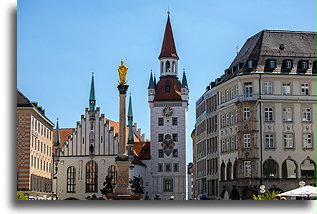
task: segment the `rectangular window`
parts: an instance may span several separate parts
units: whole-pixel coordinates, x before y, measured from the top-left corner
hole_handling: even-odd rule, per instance
[[[164,191],[167,192],[173,192],[173,179],[164,179],[163,181]]]
[[[304,134],[303,139],[304,137],[303,142],[303,148],[307,148],[309,149],[313,148],[312,137],[312,135],[310,134]]]
[[[251,177],[252,171],[251,172],[252,168],[251,161],[244,161],[244,177]]]
[[[273,121],[273,108],[269,107],[268,107],[264,109],[264,117],[265,121]]]
[[[284,108],[283,111],[283,120],[286,121],[292,121],[292,108]]]
[[[311,109],[309,108],[303,108],[303,119],[301,120],[306,121],[311,121]]]
[[[164,141],[163,140],[164,135],[162,134],[158,134],[158,141],[160,142]]]
[[[269,60],[269,68],[275,68],[276,67],[276,63],[275,60]]]
[[[272,82],[264,82],[264,94],[272,94],[273,93]]]
[[[164,157],[163,150],[164,149],[159,149],[158,152],[158,156],[159,158],[163,158]]]
[[[178,141],[178,134],[177,133],[173,133],[172,135],[173,141]]]
[[[272,134],[266,134],[265,137],[265,144],[266,148],[275,148],[274,137],[274,135]]]
[[[162,118],[158,118],[158,126],[163,126],[164,124],[164,119]]]
[[[283,95],[291,95],[291,84],[289,83],[283,83],[282,87],[282,91]]]
[[[249,120],[250,114],[250,107],[244,107],[243,110],[243,120],[245,121]]]
[[[178,121],[177,117],[173,117],[172,120],[172,125],[174,126],[178,125]]]
[[[173,166],[174,169],[173,170],[174,172],[178,172],[179,171],[178,166],[178,164],[176,163],[174,163]]]
[[[233,110],[230,114],[231,120],[231,124],[234,124],[234,114]]]
[[[160,163],[158,165],[158,172],[162,172],[163,170],[163,165],[164,164]]]
[[[293,148],[293,135],[291,134],[284,134],[284,148]]]
[[[309,95],[309,83],[302,83],[301,86],[301,95],[305,96],[308,95]]]
[[[173,157],[178,157],[178,150],[177,149],[173,149]]]
[[[285,62],[285,66],[287,69],[291,69],[292,67],[292,61],[288,60]]]
[[[246,66],[250,69],[251,68],[253,68],[253,61],[251,59],[250,61],[248,61],[247,65],[249,66]]]
[[[230,89],[231,93],[231,99],[235,98],[234,93],[234,88],[233,87]]]
[[[252,89],[252,83],[245,83],[244,85],[245,93],[245,97],[248,98],[252,97],[253,90]]]
[[[232,136],[231,139],[231,151],[235,150],[234,138]]]
[[[166,163],[165,166],[165,172],[171,172],[171,164],[170,163]]]
[[[250,134],[244,134],[243,136],[244,148],[250,148]]]

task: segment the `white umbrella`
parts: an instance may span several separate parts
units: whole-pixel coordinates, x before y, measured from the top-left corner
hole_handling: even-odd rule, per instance
[[[306,186],[302,187],[295,189],[279,194],[279,196],[289,196],[306,197],[316,197],[317,188],[312,186]]]

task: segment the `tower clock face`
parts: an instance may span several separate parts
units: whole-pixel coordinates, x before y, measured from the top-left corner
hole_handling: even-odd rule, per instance
[[[165,117],[171,117],[172,116],[174,112],[173,108],[167,106],[163,108],[162,113]]]

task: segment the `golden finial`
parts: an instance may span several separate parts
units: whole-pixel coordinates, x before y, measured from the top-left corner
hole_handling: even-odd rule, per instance
[[[168,8],[167,14],[170,15],[169,5]]]

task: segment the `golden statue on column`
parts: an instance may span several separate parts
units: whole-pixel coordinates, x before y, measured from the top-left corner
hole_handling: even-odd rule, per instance
[[[121,67],[120,65],[118,69],[119,77],[119,82],[118,80],[119,85],[125,85],[127,83],[126,78],[127,73],[128,69],[128,68],[125,64],[124,66],[124,62],[125,61],[121,60]]]

